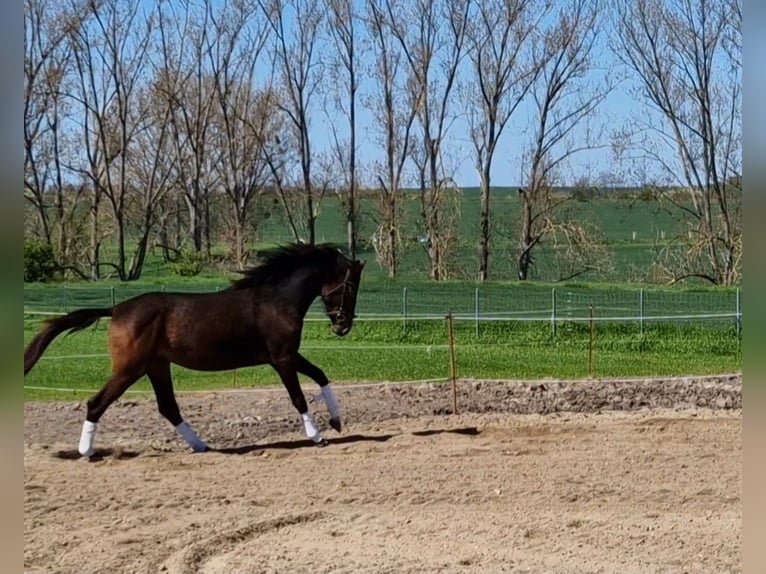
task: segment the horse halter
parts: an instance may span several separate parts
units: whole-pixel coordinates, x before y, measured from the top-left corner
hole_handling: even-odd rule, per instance
[[[346,314],[343,308],[346,293],[349,287],[354,288],[356,287],[349,280],[351,269],[349,268],[346,272],[345,276],[342,282],[323,294],[323,298],[336,292],[342,288],[340,302],[338,306],[327,313],[329,317],[335,317],[336,322],[345,319]]]

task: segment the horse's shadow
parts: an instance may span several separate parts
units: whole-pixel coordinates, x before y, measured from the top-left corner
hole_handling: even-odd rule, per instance
[[[313,447],[314,448],[335,445],[348,444],[364,442],[385,442],[398,435],[393,434],[375,435],[365,435],[356,434],[330,438],[332,439],[324,439],[322,443],[315,443],[309,439],[305,439],[290,441],[276,441],[268,443],[262,443],[232,447],[212,448],[210,450],[217,453],[241,455],[264,450],[290,450]]]
[[[366,435],[356,434],[324,439],[322,443],[317,444],[307,439],[303,439],[291,441],[277,441],[269,443],[262,443],[250,445],[212,449],[210,451],[226,454],[232,454],[239,455],[266,450],[290,450],[313,447],[314,448],[335,445],[350,444],[366,442],[386,442],[392,438],[406,434],[410,434],[414,436],[429,436],[446,433],[473,436],[477,435],[481,432],[474,426],[454,429],[432,429],[407,433],[402,433],[375,435]]]
[[[94,454],[90,457],[86,459],[92,462],[97,462],[106,458],[121,459],[130,459],[135,458],[141,455],[140,451],[129,450],[120,448],[96,448]],[[53,457],[65,460],[74,460],[83,458],[76,449],[71,449],[67,450],[59,450],[53,453]]]
[[[267,450],[290,450],[369,442],[384,443],[397,436],[401,436],[405,434],[421,437],[443,434],[454,434],[470,436],[477,436],[481,432],[476,426],[450,429],[431,429],[406,433],[400,433],[371,435],[353,434],[324,439],[322,443],[318,444],[308,439],[278,441],[239,446],[215,448],[210,448],[209,452],[234,455],[240,455]],[[105,458],[124,459],[130,459],[140,456],[142,452],[118,448],[97,448],[95,455],[88,460],[95,462]],[[70,460],[82,458],[76,450],[60,450],[54,453],[55,458]]]

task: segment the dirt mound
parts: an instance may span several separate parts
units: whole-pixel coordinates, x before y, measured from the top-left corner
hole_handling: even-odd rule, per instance
[[[460,380],[457,385],[457,403],[459,413],[550,414],[560,412],[596,413],[611,410],[629,411],[660,408],[683,409],[696,408],[741,409],[741,375],[721,376],[614,380],[542,381],[498,381]],[[302,432],[302,424],[282,387],[268,389],[244,389],[240,391],[180,394],[178,399],[183,414],[212,445],[230,447],[249,440],[262,440],[282,432]],[[398,384],[357,384],[334,385],[343,409],[345,429],[350,432],[356,426],[396,419],[408,419],[431,415],[450,414],[452,410],[451,385],[446,383]],[[146,440],[162,439],[169,443],[176,443],[175,433],[157,412],[152,395],[127,395],[113,405],[104,416],[98,433],[114,433],[115,438],[128,435]],[[78,438],[85,412],[84,401],[25,403],[25,435],[49,442]],[[324,427],[328,428],[325,406],[311,403],[311,407]],[[316,385],[304,385],[304,391],[309,398],[319,393]]]

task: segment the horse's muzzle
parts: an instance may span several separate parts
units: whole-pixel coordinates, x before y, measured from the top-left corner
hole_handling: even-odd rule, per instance
[[[351,325],[341,324],[334,324],[332,327],[334,333],[338,336],[342,337],[349,333],[351,329]]]

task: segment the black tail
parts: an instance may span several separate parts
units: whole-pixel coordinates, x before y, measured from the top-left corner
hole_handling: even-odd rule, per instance
[[[54,338],[65,331],[75,332],[83,329],[91,325],[101,318],[112,316],[112,308],[82,309],[74,311],[64,316],[46,321],[46,326],[34,338],[25,349],[24,356],[24,376],[32,369]]]

